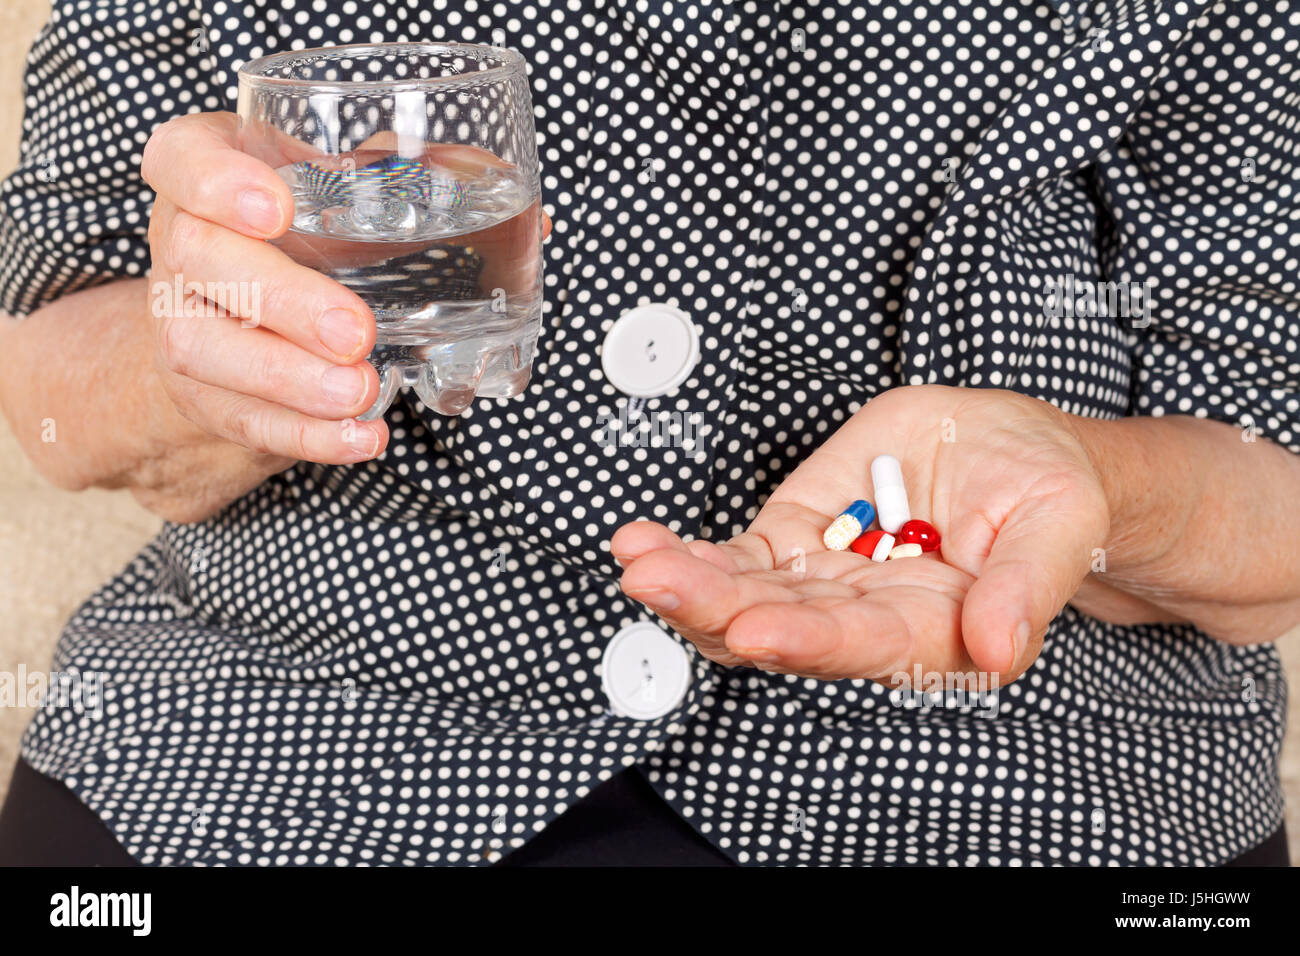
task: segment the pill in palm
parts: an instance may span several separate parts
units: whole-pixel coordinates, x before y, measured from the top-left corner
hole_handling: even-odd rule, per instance
[[[865,532],[852,542],[850,550],[867,557],[871,557],[881,538],[888,533],[880,530],[873,530]]]
[[[897,536],[900,543],[920,545],[923,552],[931,552],[940,549],[941,537],[937,529],[932,525],[920,519],[911,519],[903,524],[899,530]]]
[[[871,472],[873,488],[880,527],[891,534],[896,533],[911,517],[901,466],[897,458],[889,455],[882,455],[875,458],[871,465]]]
[[[891,560],[899,558],[920,556],[923,552],[921,544],[912,543],[906,543],[895,546],[889,553],[887,557]]]
[[[847,550],[851,544],[873,520],[875,513],[871,503],[865,500],[855,500],[839,515],[834,520],[824,533],[823,542],[826,548],[833,551]]]
[[[865,533],[852,543],[851,548],[854,552],[868,557],[877,562],[884,562],[888,557],[896,542],[895,536],[880,530],[873,530]]]

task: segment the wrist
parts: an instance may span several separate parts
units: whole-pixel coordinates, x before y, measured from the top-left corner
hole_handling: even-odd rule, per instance
[[[1117,438],[1115,429],[1106,427],[1114,425],[1115,421],[1064,414],[1067,426],[1082,449],[1102,490],[1106,501],[1112,529],[1123,516],[1125,504],[1122,482],[1117,472],[1118,465],[1115,460]]]
[[[1129,418],[1110,420],[1068,415],[1069,426],[1089,460],[1107,503],[1110,530],[1106,540],[1098,545],[1104,552],[1106,570],[1112,573],[1140,567],[1152,567],[1179,549],[1189,515],[1195,510],[1185,506],[1200,499],[1194,487],[1199,480],[1199,471],[1184,464],[1184,451],[1178,427],[1169,427],[1172,420]]]
[[[75,491],[93,487],[129,487],[143,463],[160,457],[168,434],[166,413],[180,417],[163,393],[159,376],[153,366],[151,340],[143,298],[144,280],[125,280],[65,296],[37,310],[25,320],[3,327],[3,348],[10,361],[10,373],[0,377],[0,404],[22,448],[38,472],[57,487]],[[68,340],[80,343],[77,350],[63,347]],[[89,356],[104,356],[104,360],[91,363]]]

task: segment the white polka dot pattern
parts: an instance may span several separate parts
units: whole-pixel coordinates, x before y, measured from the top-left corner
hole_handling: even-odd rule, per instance
[[[1228,647],[1184,626],[1116,628],[1066,610],[1033,669],[1001,694],[999,716],[895,708],[882,687],[721,669],[690,651],[695,680],[678,710],[644,723],[610,713],[598,672],[605,643],[644,612],[620,596],[607,538],[623,522],[645,516],[712,540],[737,534],[796,464],[877,390],[916,381],[1017,389],[1083,415],[1191,413],[1236,422],[1298,450],[1296,96],[1300,14],[1282,2],[1037,4],[998,0],[864,4],[648,3],[299,0],[151,4],[61,1],[29,60],[24,162],[2,187],[0,305],[17,314],[94,282],[146,272],[149,193],[135,172],[150,129],[175,113],[232,108],[238,64],[274,50],[369,39],[491,39],[496,28],[530,60],[546,198],[557,224],[547,247],[546,330],[528,394],[443,419],[412,400],[391,410],[392,445],[381,461],[353,468],[294,467],[202,525],[171,526],[70,621],[54,665],[107,674],[102,719],[45,709],[25,737],[25,758],[68,784],[145,864],[488,864],[518,846],[618,768],[639,763],[670,805],[725,852],[743,864],[1213,864],[1237,856],[1277,828],[1285,685],[1272,647]],[[700,359],[683,385],[644,406],[698,422],[698,448],[598,443],[603,420],[626,401],[602,375],[598,346],[621,313],[652,301],[688,312],[700,333]],[[1097,315],[1048,317],[1044,283],[1061,275],[1156,283],[1151,326],[1136,329]],[[191,53],[201,19],[210,50]]]

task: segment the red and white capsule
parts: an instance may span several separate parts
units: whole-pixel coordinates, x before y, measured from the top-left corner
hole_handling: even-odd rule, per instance
[[[895,537],[887,532],[880,530],[874,530],[863,534],[852,543],[851,548],[854,552],[868,557],[875,562],[883,562],[887,560],[895,546]]]

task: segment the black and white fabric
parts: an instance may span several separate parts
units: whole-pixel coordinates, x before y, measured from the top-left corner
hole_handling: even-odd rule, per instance
[[[627,520],[653,518],[686,535],[720,540],[742,531],[784,476],[876,392],[912,382],[1015,389],[1084,416],[1202,414],[1300,451],[1300,206],[1297,202],[1300,8],[1280,2],[901,0],[895,3],[390,0],[59,0],[28,61],[23,159],[0,195],[0,307],[20,316],[69,291],[147,271],[150,194],[137,169],[150,130],[176,113],[234,109],[238,66],[264,53],[352,40],[503,40],[530,61],[546,204],[556,222],[546,250],[544,331],[528,392],[444,419],[406,395],[388,415],[393,442],[381,460],[356,467],[295,466],[204,523],[166,529],[67,624],[54,667],[105,674],[103,715],[45,708],[24,738],[24,758],[70,787],[144,864],[487,864],[518,847],[621,767],[640,765],[664,800],[740,864],[1221,864],[1278,828],[1286,687],[1272,646],[1229,647],[1185,626],[1117,627],[1065,610],[1029,673],[1000,692],[996,718],[965,707],[896,707],[885,687],[862,681],[823,682],[712,665],[620,593],[607,539]],[[639,720],[613,710],[602,679],[606,647],[650,625],[690,661],[680,696],[663,715]],[[669,336],[679,311],[698,335],[687,376],[660,395],[632,398],[617,386],[645,371],[623,340],[611,366],[607,336],[617,319],[638,306]],[[1152,284],[1149,326],[1048,308],[1048,284],[1060,277]],[[663,437],[620,446],[600,438],[630,400],[644,420],[673,412],[696,427],[697,448]]]

